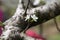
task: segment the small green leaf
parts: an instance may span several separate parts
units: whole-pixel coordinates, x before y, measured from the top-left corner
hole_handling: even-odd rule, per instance
[[[0,20],[0,26],[3,26],[3,24]]]
[[[46,4],[44,0],[41,0],[40,3],[40,5],[45,5]]]

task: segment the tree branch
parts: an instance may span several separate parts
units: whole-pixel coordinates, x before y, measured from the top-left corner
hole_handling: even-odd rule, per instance
[[[38,17],[37,22],[34,21],[33,22],[29,22],[30,25],[29,25],[30,27],[29,28],[33,26],[43,23],[57,16],[60,15],[60,0],[52,0],[52,2],[42,6],[36,7],[36,8],[27,9],[27,15],[32,15],[33,14],[33,15],[35,14]],[[11,18],[4,22],[5,25],[5,29],[6,31],[3,31],[3,34],[2,35],[4,35],[4,36],[1,37],[6,39],[5,40],[7,40],[12,30],[13,31],[12,29],[14,29],[14,30],[18,30],[17,28],[19,28],[20,32],[22,28],[23,31],[27,27],[28,21],[25,21],[25,17],[23,16],[25,11],[23,8],[23,6],[22,6],[23,4],[21,3],[21,0],[19,0],[19,3],[15,13]],[[4,35],[4,32],[8,33],[8,35],[5,34],[5,35]],[[8,31],[10,32],[8,33]],[[10,28],[10,27],[12,27]],[[17,27],[15,28],[15,27]],[[6,29],[7,29],[7,30]],[[11,30],[10,29],[11,29]],[[19,32],[18,33],[19,33]]]

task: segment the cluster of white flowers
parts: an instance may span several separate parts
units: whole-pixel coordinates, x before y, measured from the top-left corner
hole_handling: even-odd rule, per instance
[[[35,13],[36,13],[36,10],[31,8],[31,10],[29,9],[27,10],[27,14],[25,18],[25,21],[32,19],[33,21],[37,22],[38,18]]]
[[[31,17],[36,23],[38,18],[35,14],[33,15],[28,15],[24,18],[26,18],[25,21],[29,20]]]

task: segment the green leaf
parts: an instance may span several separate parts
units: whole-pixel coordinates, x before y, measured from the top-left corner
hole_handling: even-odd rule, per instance
[[[3,24],[0,20],[0,26],[3,26]]]
[[[41,0],[40,3],[40,5],[45,5],[46,4],[44,0]]]

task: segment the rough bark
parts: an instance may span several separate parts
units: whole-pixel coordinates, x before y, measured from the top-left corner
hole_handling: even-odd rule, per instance
[[[45,5],[44,6],[36,7],[36,8],[27,9],[27,15],[32,15],[32,14],[36,14],[36,16],[38,16],[38,19],[37,22],[32,22],[32,23],[30,23],[30,28],[31,26],[37,25],[41,23],[43,23],[57,16],[60,15],[60,1],[58,0],[59,1],[56,0],[51,2],[51,3]],[[12,18],[10,18],[8,21],[5,22],[4,24],[9,24],[9,21],[15,21],[17,23],[16,21],[21,22],[19,23],[21,25],[22,23],[23,25],[27,25],[28,22],[24,20],[23,15],[24,15],[24,12],[25,12],[23,8],[19,9],[19,8],[23,6],[21,6],[19,7],[20,4],[18,6],[15,13]],[[15,20],[10,20],[10,19],[15,19]],[[13,24],[17,25],[14,22]],[[19,18],[22,18],[19,20]],[[19,16],[17,17],[17,16]],[[15,19],[16,18],[16,19]],[[18,21],[19,20],[19,21]],[[12,23],[12,22],[11,22]]]
[[[35,8],[27,9],[27,13],[26,13],[27,15],[32,15],[33,14],[33,15],[36,14],[37,17],[38,17],[37,22],[33,21],[33,22],[29,22],[29,29],[31,27],[45,22],[57,16],[60,15],[60,0],[54,0],[51,3],[48,3],[46,5],[40,6]],[[4,40],[7,40],[9,37],[10,34],[12,34],[11,31],[13,31],[13,30],[20,30],[20,31],[25,29],[27,27],[28,21],[25,21],[25,16],[24,16],[25,10],[23,9],[23,5],[22,2],[21,2],[22,0],[19,0],[19,3],[15,13],[12,17],[5,22],[4,23],[5,24],[5,29],[6,31],[3,31],[3,34],[2,35],[4,35],[4,36],[0,36],[5,39]],[[7,33],[7,34],[4,34],[4,33]],[[12,29],[10,30],[10,29]],[[7,30],[6,29],[7,29]],[[19,32],[18,33],[19,33]]]

